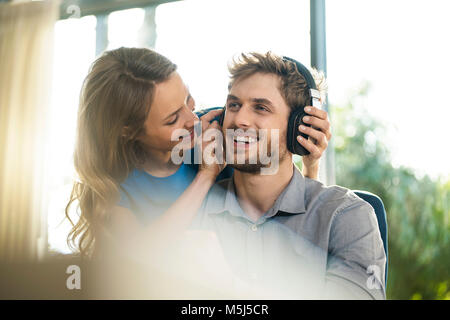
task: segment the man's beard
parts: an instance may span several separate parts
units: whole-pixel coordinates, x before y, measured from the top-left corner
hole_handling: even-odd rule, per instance
[[[247,163],[243,164],[237,164],[231,163],[227,165],[236,170],[247,173],[253,173],[257,174],[261,173],[261,169],[264,168],[269,168],[271,167],[271,163],[267,164],[263,164],[258,160],[256,164],[251,164]],[[283,149],[280,153],[279,159],[279,163],[283,162],[286,159],[287,155],[287,150],[288,149],[284,148]]]
[[[238,171],[244,172],[247,173],[259,173],[261,172],[261,168],[267,166],[259,163],[256,164],[229,164],[230,167]]]
[[[259,154],[256,155],[256,162],[254,158],[251,164],[249,159],[246,159],[245,163],[241,164],[235,163],[228,163],[227,165],[236,170],[247,173],[259,174],[261,173],[261,169],[266,168],[270,168],[272,164],[273,159],[272,150],[272,140],[267,147],[266,152],[267,150],[267,157],[271,159],[269,163],[263,164],[258,156]],[[278,146],[278,159],[274,159],[279,162],[278,164],[282,162],[287,158],[288,154],[286,136],[286,134],[282,134],[280,138],[280,142]],[[237,163],[237,156],[235,152],[234,159]]]

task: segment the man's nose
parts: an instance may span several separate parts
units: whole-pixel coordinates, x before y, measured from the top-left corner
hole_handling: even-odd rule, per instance
[[[245,106],[241,106],[239,110],[238,111],[234,113],[234,116],[233,121],[235,126],[239,128],[247,128],[251,126],[252,115],[251,112],[250,107]]]

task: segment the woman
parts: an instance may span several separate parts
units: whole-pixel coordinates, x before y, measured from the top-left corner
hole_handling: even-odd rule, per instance
[[[178,237],[188,228],[203,200],[224,166],[216,164],[195,166],[185,164],[175,165],[171,159],[171,151],[184,137],[179,135],[178,140],[172,141],[172,133],[179,129],[185,129],[193,138],[194,122],[199,120],[194,112],[194,102],[176,69],[176,65],[163,56],[149,49],[131,48],[119,48],[105,53],[94,62],[83,84],[78,115],[77,139],[74,160],[79,179],[74,185],[70,200],[66,208],[66,215],[69,219],[69,209],[74,202],[79,201],[80,219],[74,226],[68,238],[71,245],[77,247],[82,256],[90,256],[96,250],[99,255],[102,241],[108,237],[128,248],[150,252],[161,250],[167,242]],[[318,160],[327,145],[316,145],[306,140],[304,145],[312,154],[303,158],[304,163],[303,174],[313,178],[317,178]],[[220,128],[217,122],[209,123],[223,111],[214,110],[201,117],[203,132],[209,128]],[[318,118],[315,124],[329,139],[328,120],[323,116]],[[318,115],[318,110],[313,108],[312,116]]]

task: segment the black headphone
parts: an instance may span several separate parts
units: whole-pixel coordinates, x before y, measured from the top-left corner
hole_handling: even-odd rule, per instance
[[[313,77],[307,68],[302,64],[296,60],[285,56],[283,56],[283,60],[293,62],[296,66],[297,71],[302,75],[306,82],[310,95],[305,105],[299,105],[293,108],[289,116],[287,132],[287,148],[291,153],[301,155],[301,156],[308,155],[310,152],[303,147],[297,140],[297,136],[300,135],[307,140],[309,136],[299,131],[299,125],[310,126],[302,121],[303,117],[307,115],[304,110],[305,106],[309,105],[317,107],[321,107],[320,96],[320,92],[318,91]],[[219,123],[222,127],[225,114],[226,106],[219,119]]]

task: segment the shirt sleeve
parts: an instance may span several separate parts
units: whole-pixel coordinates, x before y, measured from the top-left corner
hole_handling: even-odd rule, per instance
[[[385,299],[385,268],[386,258],[376,216],[372,207],[364,201],[356,201],[346,207],[337,211],[331,224],[326,279],[326,292],[330,299]]]

